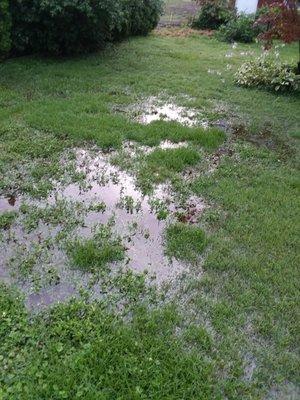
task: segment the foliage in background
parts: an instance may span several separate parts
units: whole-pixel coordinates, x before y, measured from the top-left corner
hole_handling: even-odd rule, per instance
[[[266,12],[262,13],[256,24],[268,27],[265,31],[261,33],[259,38],[264,41],[267,47],[271,46],[274,39],[280,39],[286,43],[290,43],[294,41],[300,40],[300,16],[298,12],[296,1],[294,0],[287,1],[283,0],[275,0],[266,8]]]
[[[89,0],[46,0],[39,2],[32,0],[25,2],[18,0],[12,0],[11,7],[13,26],[12,38],[14,52],[18,54],[31,53],[45,53],[60,55],[78,54],[95,50],[104,46],[107,42],[117,40],[132,34],[147,34],[157,23],[162,7],[162,0],[145,0],[141,2],[136,0],[99,0],[95,1]]]
[[[82,2],[71,0],[46,0],[42,2],[29,1],[25,3],[18,0],[13,0],[11,6],[13,22],[13,49],[18,54],[38,52],[45,52],[53,54],[62,54],[79,53],[102,46],[106,41],[111,39],[112,31],[122,29],[118,23],[121,17],[121,9],[118,1],[110,5],[108,0],[103,0],[93,3],[88,0],[83,0]]]
[[[259,35],[259,39],[263,41],[266,48],[270,48],[272,46],[274,39],[279,39],[286,43],[291,43],[295,41],[299,41],[299,54],[298,73],[300,73],[300,15],[298,11],[297,0],[292,0],[288,1],[282,0],[274,0],[267,8],[265,13],[263,13],[256,23],[267,28]]]
[[[200,29],[218,29],[222,25],[228,22],[233,16],[234,12],[228,4],[228,2],[224,0],[206,0],[208,1],[197,2],[202,6],[198,14],[193,22],[193,27]]]
[[[235,7],[235,0],[195,0],[196,4],[200,6],[205,6],[203,5],[209,4],[220,5],[225,6],[232,9]]]
[[[249,61],[243,64],[238,71],[235,76],[236,81],[239,85],[249,87],[260,87],[265,88],[279,92],[290,91],[296,91],[299,87],[299,79],[290,66],[283,64],[273,53],[265,53],[257,58]]]
[[[159,21],[160,16],[163,11],[163,1],[159,0],[125,0],[125,8],[127,11],[127,33],[133,35],[146,35],[150,31],[155,28]]]
[[[237,41],[238,42],[249,43],[253,42],[258,35],[262,32],[262,27],[258,25],[254,25],[255,23],[256,17],[254,14],[250,15],[242,14],[235,18],[231,19],[227,24],[223,24],[219,29],[217,33],[217,38],[222,41],[231,42]]]
[[[0,0],[0,59],[6,56],[10,50],[11,44],[10,31],[11,33],[11,21],[9,9],[9,4],[8,0]]]

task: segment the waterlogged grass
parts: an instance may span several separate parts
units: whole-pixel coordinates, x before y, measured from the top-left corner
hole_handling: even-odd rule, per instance
[[[156,150],[147,156],[147,160],[146,161],[150,169],[152,169],[153,173],[159,172],[162,168],[163,169],[173,172],[178,172],[182,171],[185,167],[195,165],[199,161],[200,157],[197,151],[193,149],[183,148],[179,148],[177,149],[164,150],[160,149]]]
[[[46,197],[50,190],[53,189],[53,181],[60,179],[63,173],[64,169],[59,163],[62,152],[71,143],[63,138],[56,137],[53,133],[48,133],[33,129],[16,120],[13,121],[9,118],[2,122],[0,121],[0,171],[1,176],[0,183],[0,191],[5,194],[16,193],[26,193],[32,196],[39,197]]]
[[[169,256],[173,256],[178,259],[190,261],[196,261],[202,253],[206,246],[207,240],[205,234],[202,229],[197,227],[188,225],[181,223],[177,223],[168,227],[166,233],[166,240],[167,252]]]
[[[51,60],[28,57],[9,60],[0,65],[0,195],[7,196],[21,193],[46,198],[55,183],[67,175],[79,180],[71,160],[61,159],[69,147],[97,145],[105,150],[120,148],[125,139],[154,147],[164,140],[188,142],[188,148],[171,150],[154,149],[152,153],[137,158],[137,177],[147,191],[156,183],[171,180],[179,197],[194,194],[204,198],[211,204],[200,220],[201,228],[184,224],[170,225],[166,232],[166,250],[171,256],[190,261],[204,271],[200,278],[191,273],[178,285],[175,297],[156,294],[150,303],[144,294],[146,282],[132,273],[118,275],[114,283],[109,280],[103,291],[109,293],[116,285],[125,295],[122,305],[130,304],[130,312],[123,319],[111,312],[121,304],[85,302],[82,298],[36,316],[28,315],[17,293],[0,287],[0,398],[7,399],[163,399],[252,399],[275,398],[274,392],[287,399],[287,388],[291,388],[291,396],[297,397],[299,377],[297,297],[299,292],[298,223],[299,172],[296,167],[299,150],[299,95],[278,95],[260,90],[243,89],[234,85],[233,75],[242,62],[259,54],[259,45],[240,45],[236,48],[204,37],[165,37],[153,35],[147,38],[135,38],[100,53],[77,59]],[[226,135],[217,129],[207,130],[161,121],[146,125],[137,124],[123,110],[150,96],[175,99],[176,105],[199,110],[199,114],[209,121],[225,120],[240,124],[235,135]],[[76,267],[87,270],[100,268],[124,256],[120,244],[108,236],[69,242],[70,258]],[[21,207],[18,220],[30,232],[43,223],[56,227],[81,225],[84,210],[60,203],[58,207]],[[23,275],[27,275],[43,261],[40,255],[42,243],[16,257]],[[282,48],[282,58],[290,64],[297,61],[297,45]],[[176,179],[187,168],[196,168],[190,180]],[[209,173],[205,166],[221,156],[219,168]],[[159,203],[158,211],[163,219],[167,217],[164,207]],[[225,142],[229,151],[224,155],[218,148]],[[8,217],[1,213],[1,221]]]
[[[270,152],[248,146],[240,148],[239,159],[227,159],[216,174],[208,178],[198,178],[193,184],[193,190],[221,205],[226,217],[220,220],[216,219],[210,223],[215,232],[211,237],[212,249],[209,253],[204,266],[205,270],[209,271],[208,296],[217,297],[228,312],[220,313],[217,306],[212,306],[213,323],[217,329],[225,334],[230,332],[234,326],[248,325],[248,338],[255,352],[261,351],[266,357],[262,362],[265,368],[275,370],[277,375],[282,377],[283,369],[291,378],[296,380],[298,359],[295,353],[297,346],[297,332],[299,328],[299,320],[296,316],[297,306],[299,272],[298,267],[300,261],[297,251],[299,244],[299,226],[297,219],[300,209],[297,200],[299,193],[299,174],[293,166],[284,164]],[[259,349],[255,347],[256,337],[268,344]]]
[[[224,134],[217,130],[206,132],[201,128],[183,127],[175,123],[157,122],[144,126],[130,120],[122,110],[128,106],[137,104],[149,96],[162,97],[167,102],[170,97],[180,106],[190,107],[199,111],[203,118],[216,120],[237,117],[248,125],[251,132],[256,133],[268,126],[274,133],[286,137],[290,134],[296,137],[299,130],[297,119],[299,96],[279,96],[259,90],[247,90],[237,87],[233,81],[233,74],[244,60],[259,52],[259,45],[240,45],[233,51],[229,45],[203,37],[178,38],[154,36],[146,39],[138,38],[122,43],[115,47],[100,53],[81,58],[56,61],[36,58],[20,58],[6,61],[0,65],[0,151],[0,190],[6,192],[25,192],[35,196],[46,196],[53,186],[51,180],[59,178],[62,172],[58,161],[63,149],[72,145],[82,146],[87,140],[105,149],[118,148],[124,139],[135,140],[143,144],[157,145],[161,140],[184,141],[196,142],[205,148],[216,148],[225,138]],[[297,46],[285,46],[281,53],[288,63],[296,62]]]
[[[35,320],[33,324],[28,325],[26,315],[20,303],[2,289],[1,296],[1,333],[2,337],[1,352],[1,361],[4,368],[1,368],[0,377],[3,398],[37,400],[49,398],[66,399],[82,398],[87,399],[157,399],[161,398],[186,399],[199,398],[199,393],[206,398],[213,398],[218,395],[219,387],[215,385],[213,363],[201,355],[196,348],[187,352],[183,347],[181,338],[174,336],[174,330],[179,318],[173,308],[166,308],[152,313],[141,307],[136,313],[131,323],[125,323],[118,317],[108,314],[100,304],[89,305],[79,300],[65,306],[59,306],[45,319],[41,316]],[[209,339],[204,339],[205,344]]]
[[[199,152],[192,148],[180,148],[176,149],[171,149],[165,150],[159,149],[155,150],[146,157],[138,173],[138,183],[145,192],[152,188],[153,184],[163,182],[174,177],[174,174],[184,171],[185,168],[197,164],[201,158]]]
[[[83,240],[78,239],[73,242],[69,242],[67,245],[67,252],[70,258],[71,263],[73,267],[87,271],[91,271],[103,268],[115,261],[121,261],[124,257],[124,249],[119,238],[113,238],[112,233],[109,227],[104,225],[98,228],[92,239],[87,239]]]
[[[44,206],[31,205],[24,203],[20,206],[20,212],[23,217],[23,225],[29,233],[30,232],[39,227],[39,224],[49,225],[53,227],[59,227],[63,226],[65,231],[69,231],[84,224],[84,219],[83,217],[86,211],[85,205],[79,202],[72,201],[72,202],[62,199],[58,199],[55,204],[47,204]]]
[[[15,220],[17,216],[17,213],[15,212],[11,212],[7,211],[9,212],[5,212],[1,214],[0,215],[0,230],[3,229],[9,229],[9,228],[13,223]]]
[[[152,146],[159,145],[160,141],[169,140],[175,143],[186,141],[198,144],[207,149],[214,149],[224,142],[226,136],[224,132],[218,129],[214,128],[205,129],[200,127],[190,127],[179,124],[180,123],[161,121],[156,121],[141,129],[136,129],[128,134],[128,139],[133,140],[145,145]]]

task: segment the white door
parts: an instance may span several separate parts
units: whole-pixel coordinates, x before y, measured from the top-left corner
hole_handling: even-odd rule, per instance
[[[246,13],[248,14],[255,13],[257,9],[258,1],[259,0],[236,0],[236,6],[238,13]]]

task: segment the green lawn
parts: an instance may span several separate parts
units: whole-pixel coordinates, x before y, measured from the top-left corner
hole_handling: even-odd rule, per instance
[[[299,257],[299,148],[300,94],[278,95],[261,90],[242,89],[233,83],[233,74],[243,61],[259,53],[259,45],[240,45],[236,48],[202,36],[164,37],[154,34],[148,37],[130,39],[99,53],[80,58],[59,60],[27,57],[8,60],[0,65],[0,200],[13,195],[25,202],[19,210],[0,213],[0,251],[5,251],[15,227],[32,233],[42,223],[63,227],[55,243],[64,243],[58,257],[63,262],[69,255],[72,269],[91,270],[92,279],[104,279],[102,290],[105,295],[92,302],[86,289],[75,299],[36,314],[25,310],[22,297],[15,287],[0,287],[0,399],[40,400],[57,399],[113,400],[118,399],[296,399],[299,395]],[[87,238],[75,238],[72,229],[81,224],[84,205],[71,202],[39,209],[39,201],[45,202],[57,183],[84,182],[84,177],[75,170],[67,150],[75,147],[114,150],[114,163],[130,173],[144,192],[151,192],[157,183],[170,182],[178,202],[190,195],[201,197],[208,205],[197,224],[191,226],[182,221],[169,225],[164,235],[166,252],[178,259],[191,260],[190,270],[177,283],[161,288],[149,287],[144,276],[127,271],[108,277],[107,264],[124,259],[127,248],[106,229]],[[225,134],[215,127],[206,134],[202,127],[188,127],[172,122],[155,122],[144,126],[128,116],[127,109],[152,95],[198,111],[205,121],[226,121],[232,128]],[[37,283],[38,268],[45,262],[42,251],[52,252],[51,242],[41,241],[15,255],[14,265],[19,265],[17,275]],[[187,147],[165,150],[155,147],[164,140],[189,142]],[[296,62],[297,44],[282,48],[282,57],[289,62]],[[122,146],[128,140],[133,141],[139,150],[136,157],[128,158]],[[220,158],[217,168],[211,169],[211,161]],[[144,153],[144,145],[152,147],[152,152]],[[28,199],[38,201],[25,204]],[[51,279],[55,279],[52,265]]]

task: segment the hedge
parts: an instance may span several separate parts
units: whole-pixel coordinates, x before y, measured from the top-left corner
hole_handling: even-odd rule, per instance
[[[11,47],[11,18],[9,10],[9,1],[7,0],[0,0],[0,59],[5,57],[9,52]]]
[[[31,0],[10,0],[10,6],[12,21],[12,45],[14,54],[46,53],[56,55],[69,55],[92,51],[101,48],[108,42],[118,40],[129,35],[146,34],[157,25],[162,8],[162,0]]]

